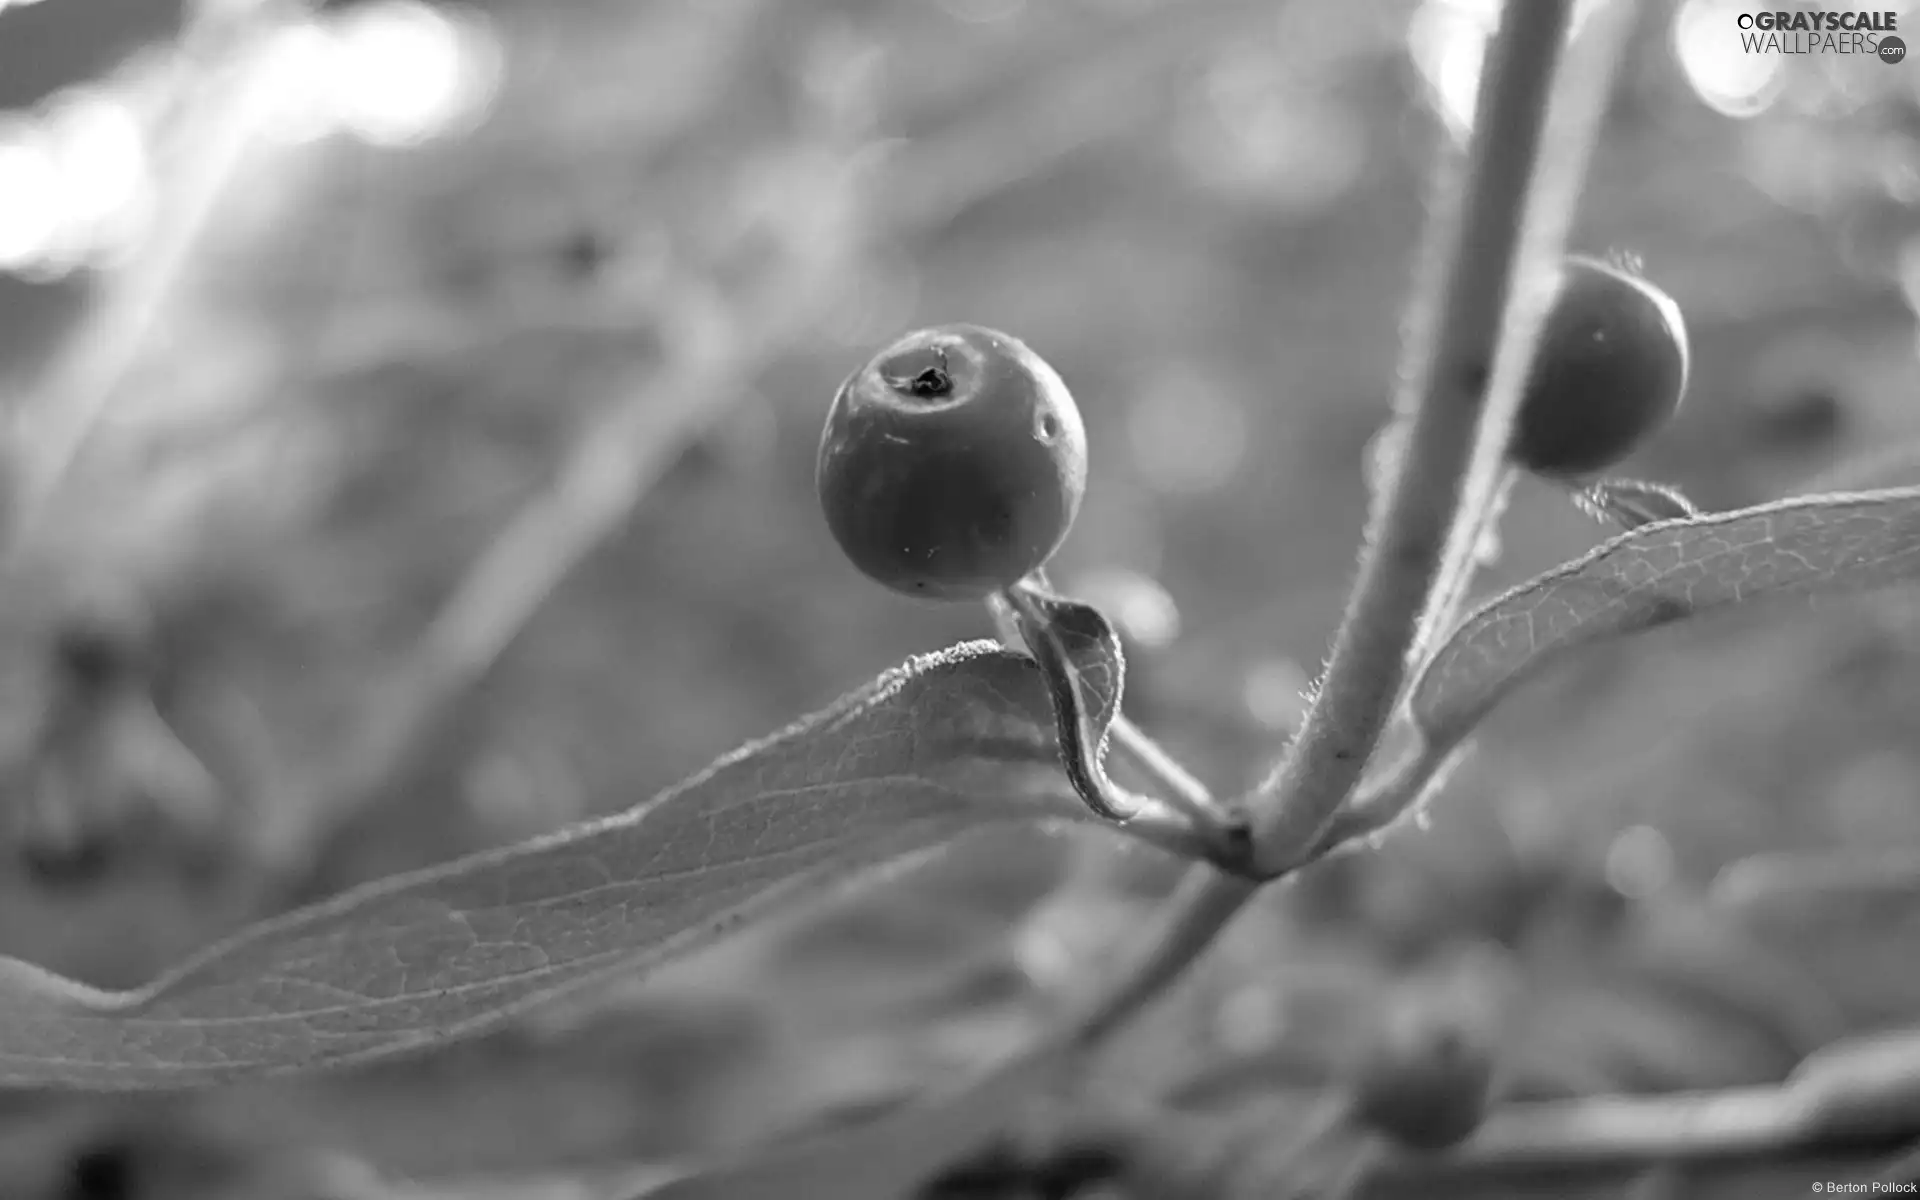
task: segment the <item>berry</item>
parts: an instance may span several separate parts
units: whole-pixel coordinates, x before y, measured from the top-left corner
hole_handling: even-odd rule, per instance
[[[1554,299],[1543,326],[1509,450],[1511,460],[1528,470],[1550,477],[1578,476],[1600,471],[1620,461],[1673,416],[1683,397],[1690,365],[1687,337],[1679,308],[1669,295],[1646,280],[1598,260],[1573,255],[1564,261]]]
[[[815,484],[830,530],[847,557],[870,578],[905,595],[938,600],[975,600],[1014,583],[1044,565],[1063,541],[1078,512],[1086,484],[1087,456],[1084,426],[1072,396],[1054,369],[1020,341],[1004,333],[958,323],[922,330],[897,340],[847,379],[832,401],[819,450]]]
[[[1357,1122],[1410,1149],[1425,1152],[1441,1151],[1468,1139],[1482,1124],[1493,1097],[1494,1061],[1487,1010],[1449,988],[1423,986],[1390,1004],[1385,1019],[1359,1058],[1350,1080],[1351,1113]]]

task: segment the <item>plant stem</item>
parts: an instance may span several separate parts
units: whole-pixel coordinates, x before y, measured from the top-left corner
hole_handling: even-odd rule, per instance
[[[1219,932],[1261,888],[1259,880],[1223,873],[1205,864],[1191,869],[1159,912],[1156,927],[1146,941],[1147,949],[1112,987],[1097,994],[1066,1027],[1065,1043],[1075,1050],[1091,1050],[1180,977]]]
[[[1431,602],[1424,612],[1418,632],[1406,659],[1409,671],[1416,670],[1443,644],[1470,597],[1472,587],[1481,566],[1478,549],[1483,540],[1497,531],[1518,475],[1513,467],[1502,467],[1480,511],[1474,515],[1470,542],[1471,552],[1449,563],[1450,573],[1441,576],[1436,582]]]
[[[1503,471],[1502,457],[1519,399],[1514,388],[1497,395],[1489,385],[1505,313],[1521,259],[1521,232],[1547,117],[1549,91],[1570,18],[1573,0],[1538,0],[1508,6],[1489,50],[1463,185],[1448,197],[1456,209],[1444,260],[1428,294],[1416,296],[1415,326],[1400,404],[1409,423],[1406,449],[1394,471],[1321,687],[1286,760],[1249,800],[1256,822],[1256,858],[1264,870],[1282,874],[1303,860],[1355,785],[1407,681],[1414,642],[1434,605],[1458,600],[1453,581],[1474,552],[1483,516]]]
[[[1633,4],[1624,0],[1610,37],[1596,37],[1554,149],[1536,173],[1554,71],[1569,23],[1572,0],[1538,0],[1510,6],[1490,45],[1464,181],[1449,212],[1434,224],[1429,253],[1443,256],[1413,301],[1416,324],[1402,404],[1408,406],[1409,442],[1392,479],[1322,686],[1284,766],[1253,795],[1260,867],[1275,879],[1327,849],[1320,840],[1370,756],[1408,677],[1410,650],[1448,565],[1470,555],[1503,471],[1503,452],[1540,318],[1538,299],[1507,312],[1525,230],[1536,266],[1557,255]],[[1128,969],[1087,1004],[1064,1037],[1081,1050],[1095,1045],[1184,973],[1260,886],[1199,866],[1185,879]]]
[[[1217,821],[1223,819],[1218,804],[1207,787],[1181,763],[1124,715],[1116,715],[1110,724],[1109,730],[1114,749],[1122,754],[1138,770],[1166,792],[1169,802],[1191,815]]]

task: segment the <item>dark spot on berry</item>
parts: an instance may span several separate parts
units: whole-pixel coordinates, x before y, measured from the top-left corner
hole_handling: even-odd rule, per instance
[[[895,391],[912,397],[934,399],[950,395],[954,388],[946,352],[938,346],[926,346],[903,351],[880,365],[880,374],[888,386]]]

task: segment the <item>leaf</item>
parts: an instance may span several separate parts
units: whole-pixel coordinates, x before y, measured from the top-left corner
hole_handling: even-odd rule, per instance
[[[1120,710],[1124,692],[1124,652],[1116,628],[1099,608],[1070,598],[1035,592],[1033,599],[1065,653],[1065,657],[1080,690],[1086,720],[1096,739],[1094,753],[1103,760],[1110,725]]]
[[[1634,530],[1653,523],[1697,517],[1701,511],[1678,490],[1666,485],[1646,481],[1615,479],[1598,481],[1574,496],[1575,503],[1599,520],[1612,522],[1627,530]]]
[[[1063,766],[1077,793],[1093,812],[1109,820],[1131,820],[1152,808],[1151,803],[1114,785],[1104,769],[1111,725],[1120,709],[1124,687],[1124,654],[1116,629],[1098,608],[1054,594],[1037,575],[994,598],[993,608],[1004,637],[1016,638],[1029,648],[1049,689]]]
[[[93,989],[18,960],[0,958],[0,1086],[130,1090],[198,1086],[358,1063],[420,1050],[481,1033],[535,1004],[608,977],[655,967],[877,867],[923,856],[971,831],[1001,822],[1084,817],[1058,766],[1047,697],[1031,660],[983,641],[920,657],[783,731],[728,755],[696,777],[623,814],[503,849],[375,883],[243,931],[141,989],[119,993]]]
[[[1710,612],[1773,597],[1851,592],[1920,578],[1920,487],[1867,493],[1802,497],[1742,510],[1650,525],[1624,534],[1488,603],[1465,619],[1423,669],[1411,693],[1410,714],[1434,746],[1454,746],[1517,685],[1568,651]]]
[[[1034,576],[1037,585],[1025,589],[1024,594],[1053,635],[1085,701],[1085,715],[1103,748],[1109,728],[1120,711],[1123,699],[1125,662],[1123,644],[1115,626],[1098,606],[1052,592],[1044,576]],[[989,597],[989,609],[1003,644],[1015,648],[1027,645],[1026,621],[1002,594]],[[1056,719],[1061,715],[1060,702],[1055,703]]]

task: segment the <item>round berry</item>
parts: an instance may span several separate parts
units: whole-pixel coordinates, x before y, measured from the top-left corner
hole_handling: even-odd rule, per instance
[[[1463,1142],[1480,1127],[1492,1101],[1494,1074],[1491,1024],[1484,1009],[1447,988],[1418,987],[1389,1005],[1384,1021],[1357,1060],[1350,1082],[1351,1111],[1356,1121],[1408,1148],[1429,1153]]]
[[[1508,453],[1515,463],[1538,474],[1554,477],[1578,476],[1600,471],[1620,461],[1673,416],[1681,402],[1690,368],[1687,335],[1678,305],[1657,286],[1605,262],[1573,255],[1563,262],[1554,299],[1545,320]]]
[[[847,379],[832,401],[819,450],[815,483],[828,525],[846,556],[870,578],[905,595],[938,600],[975,600],[1012,584],[1042,566],[1062,543],[1079,510],[1088,471],[1084,426],[1072,396],[1055,370],[1019,340],[976,325],[955,324],[920,330],[896,341]]]

